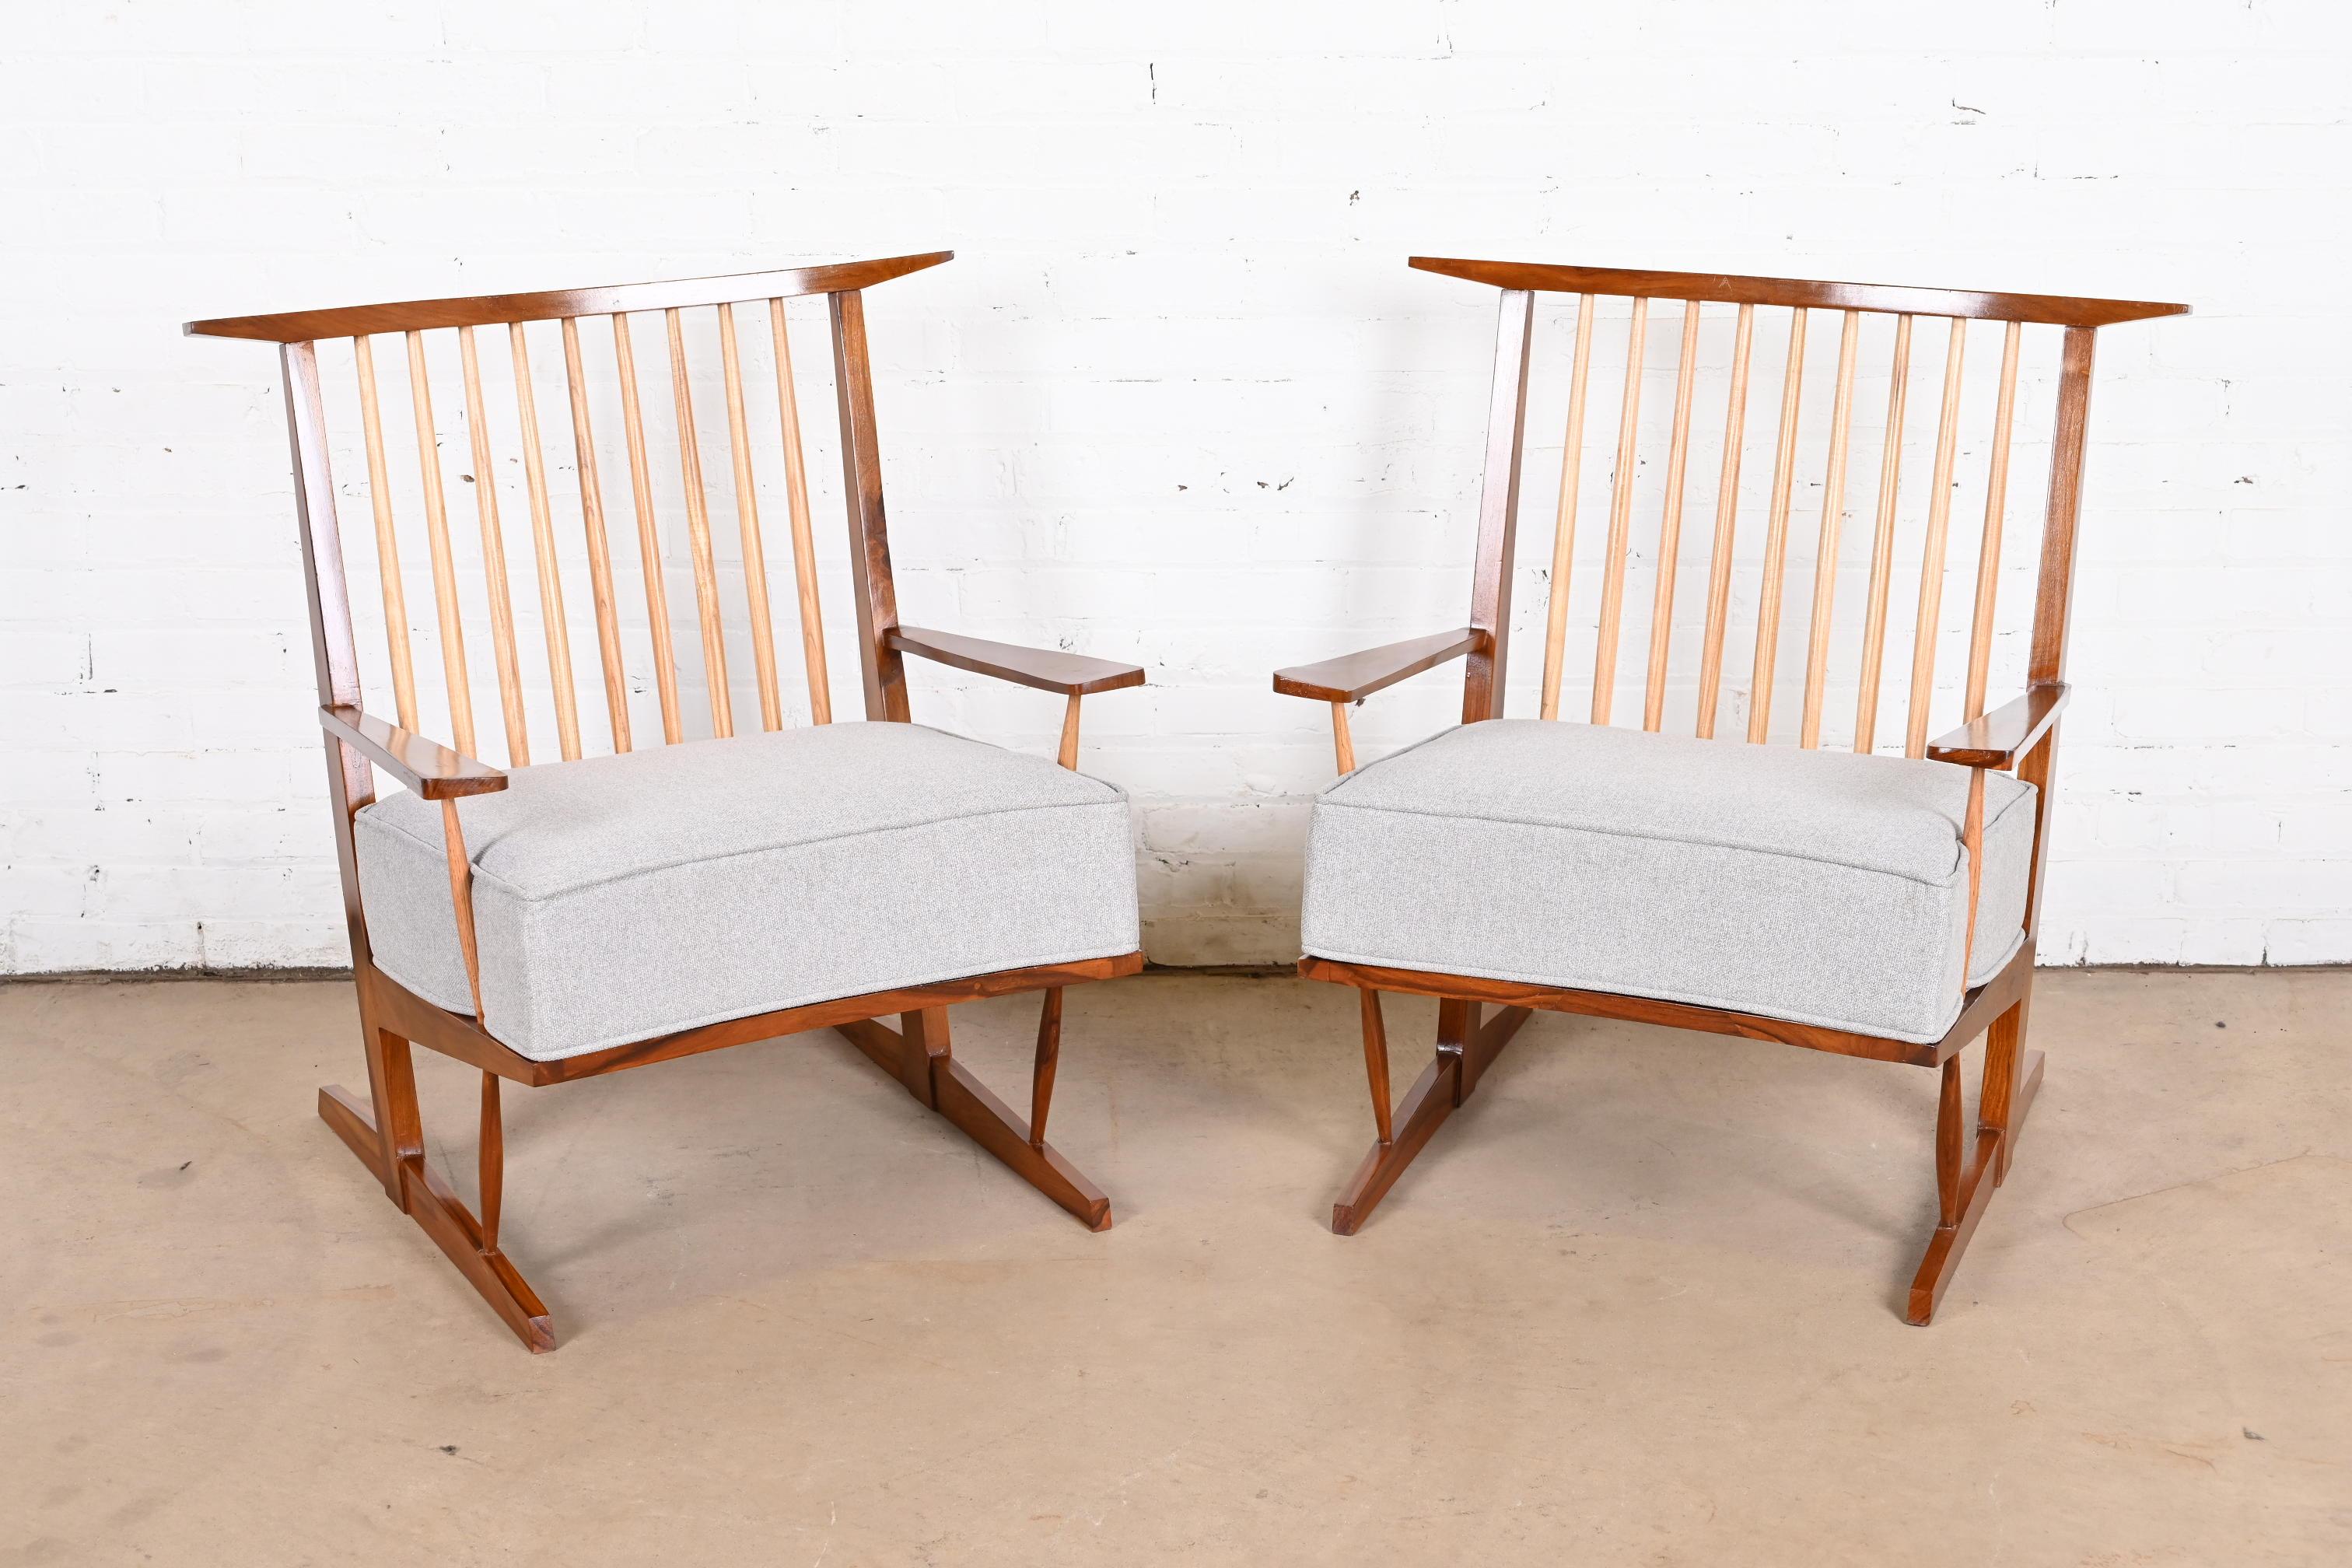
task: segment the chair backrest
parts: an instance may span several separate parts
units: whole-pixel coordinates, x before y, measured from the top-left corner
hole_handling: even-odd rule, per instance
[[[462,393],[441,406],[462,405],[480,548],[478,561],[509,766],[533,759],[526,689],[552,705],[557,753],[568,762],[583,752],[559,528],[549,477],[531,367],[531,325],[561,340],[585,560],[611,749],[625,752],[640,740],[631,727],[625,637],[635,631],[616,584],[607,494],[592,405],[616,381],[628,494],[664,742],[681,741],[688,727],[672,631],[656,466],[641,402],[632,313],[660,311],[666,338],[677,488],[671,524],[683,512],[711,734],[734,733],[721,587],[686,342],[692,312],[715,310],[740,567],[761,727],[779,730],[785,721],[752,452],[757,446],[736,310],[765,306],[809,715],[818,724],[832,719],[805,464],[784,302],[821,293],[828,298],[856,611],[869,718],[907,717],[899,653],[887,646],[897,616],[884,513],[861,289],[950,259],[944,252],[835,265],[614,287],[413,301],[188,322],[188,333],[271,341],[280,345],[321,701],[363,707],[318,351],[326,341],[349,338],[395,713],[404,730],[445,736],[461,752],[479,757],[473,689],[431,369],[450,353],[436,338],[453,333]],[[412,494],[429,558],[447,730],[422,716],[374,339],[401,333],[419,481]],[[494,428],[512,433],[520,451],[548,680],[543,689],[525,670],[499,500]],[[512,388],[495,409],[487,392],[477,328],[503,327]],[[611,360],[591,348],[604,330],[582,331],[584,319],[608,319]],[[591,374],[591,354],[613,369],[608,381]]]
[[[1679,354],[1662,480],[1647,639],[1643,726],[1663,727],[1676,625],[1698,633],[1695,731],[1713,737],[1724,690],[1736,546],[1741,536],[1741,481],[1759,307],[1785,314],[1785,354],[1771,449],[1745,733],[1752,742],[1769,739],[1783,617],[1810,313],[1836,310],[1839,329],[1797,743],[1821,744],[1833,647],[1841,536],[1845,527],[1859,342],[1865,315],[1892,316],[1891,362],[1864,603],[1852,744],[1862,752],[1875,749],[1902,496],[1902,463],[1915,321],[1947,318],[1940,403],[1922,528],[1904,752],[1922,756],[1927,741],[1960,424],[1966,337],[1971,321],[2004,322],[1987,458],[1961,718],[1982,714],[1992,641],[2023,329],[2039,324],[2063,329],[2028,680],[2058,680],[2063,667],[2095,331],[2099,326],[2187,311],[2183,305],[1416,257],[1412,267],[1491,285],[1503,291],[1470,620],[1486,642],[1469,659],[1464,721],[1501,716],[1536,296],[1576,295],[1574,336],[1547,606],[1541,717],[1559,717],[1598,300],[1627,300],[1627,353],[1613,451],[1589,712],[1593,723],[1611,722],[1625,632],[1628,566],[1634,534],[1645,345],[1652,300],[1682,300]],[[1687,474],[1694,444],[1703,307],[1734,307],[1705,599],[1679,622],[1675,612]]]

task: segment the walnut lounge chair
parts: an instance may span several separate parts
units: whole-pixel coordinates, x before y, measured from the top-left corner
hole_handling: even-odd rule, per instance
[[[325,1087],[319,1113],[530,1350],[553,1348],[549,1314],[501,1248],[502,1081],[544,1086],[808,1029],[836,1028],[923,1102],[1094,1230],[1110,1225],[1108,1199],[1044,1140],[1066,986],[1141,967],[1129,813],[1123,792],[1075,772],[1080,698],[1143,682],[1136,667],[927,631],[899,624],[887,546],[862,291],[950,258],[940,253],[789,270],[579,290],[422,301],[193,322],[187,331],[279,344],[334,826],[369,1077],[369,1100]],[[833,722],[784,300],[820,293],[829,303],[865,721]],[[329,453],[320,341],[350,338],[397,722],[364,710]],[[412,656],[373,338],[403,333],[451,746],[425,738]],[[448,359],[456,337],[507,767],[480,763],[427,364]],[[764,300],[779,429],[811,724],[785,729],[752,463],[756,381],[747,386],[735,308]],[[682,320],[714,306],[759,715],[738,725]],[[565,558],[537,420],[530,346],[560,335],[611,754],[583,758],[594,724],[578,712],[563,595],[582,562]],[[911,724],[902,660],[911,655],[1066,696],[1059,765]],[[1028,1121],[992,1096],[950,1053],[949,1004],[1029,990],[1044,994]],[[425,1159],[410,1048],[415,1042],[481,1069],[478,1212],[470,1212]],[[493,412],[519,433],[549,680],[527,688],[498,509]],[[615,375],[646,616],[625,626],[591,412],[613,383],[591,379],[590,361]],[[631,338],[632,312],[664,311],[681,507],[660,519]],[[659,529],[683,513],[711,738],[697,740],[670,630]],[[658,738],[632,726],[628,675],[648,656],[662,722]],[[530,717],[552,710],[560,762],[531,763]],[[513,384],[492,409],[481,360],[507,360]],[[478,352],[475,329],[501,325],[506,345]],[[408,786],[378,800],[373,767]]]
[[[1927,1323],[2008,1164],[2042,1073],[2042,1053],[2021,1054],[2028,1017],[2064,667],[2095,332],[2100,326],[2184,312],[2180,305],[1417,258],[1412,266],[1499,289],[1500,323],[1468,626],[1276,674],[1275,689],[1330,704],[1340,774],[1312,809],[1302,924],[1302,974],[1357,987],[1378,1139],[1334,1207],[1334,1230],[1352,1234],[1537,1008],[1657,1023],[1938,1069],[1941,1075],[1935,1155],[1938,1220],[1908,1294],[1907,1321]],[[1579,296],[1538,721],[1502,718],[1534,305],[1539,292]],[[2048,498],[2023,692],[1986,711],[2021,332],[2036,323],[2063,328]],[[1596,297],[1630,297],[1628,342],[1599,605],[1589,724],[1557,722]],[[2004,322],[1959,730],[1927,740],[1968,325]],[[1860,638],[1852,752],[1822,751],[1862,318],[1894,316],[1889,398]],[[1702,309],[1736,305],[1717,498],[1698,648],[1694,735],[1664,732]],[[1837,311],[1840,339],[1796,747],[1769,748],[1808,313]],[[1647,646],[1641,730],[1611,727],[1626,605],[1644,333],[1653,298],[1685,301]],[[1874,755],[1895,555],[1904,424],[1913,331],[1948,322],[1933,475],[1927,494],[1904,755]],[[1744,736],[1718,739],[1749,367],[1760,306],[1788,332]],[[1461,726],[1357,771],[1348,705],[1454,658],[1467,659]],[[1380,993],[1440,998],[1435,1057],[1392,1110]],[[1977,1129],[1964,1126],[1959,1055],[1987,1035]]]

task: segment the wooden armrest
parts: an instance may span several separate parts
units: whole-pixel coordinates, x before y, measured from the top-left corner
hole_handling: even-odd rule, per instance
[[[322,729],[389,771],[422,798],[447,799],[503,790],[509,785],[509,774],[349,705],[331,705],[318,710]]]
[[[2055,721],[2071,696],[2071,688],[2062,681],[2035,684],[2022,696],[1928,743],[1926,756],[1933,760],[1971,766],[2009,769],[2032,750]]]
[[[1145,684],[1145,670],[1139,667],[1076,654],[1025,647],[902,626],[887,633],[887,645],[898,650],[960,668],[1072,697]]]
[[[1394,683],[1482,647],[1486,634],[1466,627],[1360,651],[1313,664],[1277,670],[1272,679],[1275,692],[1331,702],[1351,702]]]

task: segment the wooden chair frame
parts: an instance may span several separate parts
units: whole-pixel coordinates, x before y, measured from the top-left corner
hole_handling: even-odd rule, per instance
[[[1973,951],[1986,773],[2010,769],[2038,790],[2023,946],[1997,975],[1964,994],[1956,1023],[1927,1046],[1679,1003],[1304,957],[1301,974],[1358,988],[1377,1138],[1334,1206],[1333,1230],[1352,1235],[1535,1009],[1636,1020],[1937,1068],[1940,1074],[1935,1161],[1938,1218],[1907,1294],[1906,1321],[1927,1324],[2011,1157],[2043,1074],[2043,1052],[2024,1052],[2064,677],[2095,334],[2101,326],[2187,312],[2184,305],[1416,257],[1412,267],[1496,287],[1501,310],[1468,626],[1276,673],[1274,689],[1330,705],[1339,772],[1356,767],[1348,708],[1385,687],[1460,658],[1466,660],[1462,722],[1501,717],[1535,295],[1579,297],[1561,491],[1549,582],[1541,718],[1559,718],[1567,598],[1596,296],[1631,297],[1632,325],[1607,540],[1590,721],[1610,721],[1623,605],[1645,326],[1651,299],[1684,300],[1681,357],[1659,541],[1657,597],[1648,653],[1643,728],[1661,729],[1701,303],[1738,306],[1698,696],[1698,735],[1712,736],[1721,685],[1748,363],[1758,306],[1789,308],[1790,353],[1781,398],[1748,741],[1768,739],[1807,312],[1834,309],[1843,326],[1800,744],[1820,743],[1860,315],[1874,311],[1896,317],[1887,443],[1880,478],[1855,750],[1874,750],[1912,327],[1921,315],[1951,321],[1923,571],[1906,752],[1970,768],[1963,837],[1969,852],[1969,943]],[[2063,328],[2050,479],[2025,692],[1988,713],[1985,700],[2021,327],[2037,322]],[[2006,322],[1962,727],[1930,742],[1927,736],[1967,321]],[[1381,992],[1424,994],[1440,1000],[1435,1057],[1392,1109]],[[1959,1054],[1980,1034],[1988,1037],[1974,1135],[1964,1123]]]
[[[610,558],[579,346],[581,318],[609,316],[617,357],[666,743],[683,738],[675,658],[667,623],[628,321],[629,311],[664,311],[713,731],[733,732],[713,560],[679,321],[684,309],[717,307],[763,726],[782,724],[732,307],[767,301],[772,335],[812,721],[832,719],[783,300],[823,293],[829,303],[866,718],[908,721],[904,658],[917,657],[1065,696],[1058,762],[1075,768],[1081,698],[1144,682],[1139,667],[925,630],[899,624],[887,542],[863,300],[866,288],[951,259],[943,252],[835,265],[596,289],[437,300],[188,322],[186,333],[274,342],[279,348],[330,792],[369,1082],[365,1102],[337,1085],[320,1089],[319,1114],[530,1351],[554,1348],[550,1314],[499,1245],[504,1157],[500,1080],[538,1088],[807,1029],[836,1029],[918,1099],[1094,1231],[1112,1224],[1108,1199],[1044,1138],[1058,1054],[1064,986],[1137,973],[1142,952],[995,973],[761,1014],[557,1060],[526,1058],[499,1041],[481,1012],[470,881],[457,803],[508,785],[506,772],[473,759],[472,717],[425,368],[424,333],[455,328],[462,359],[509,755],[520,764],[528,743],[473,329],[503,324],[509,331],[562,759],[581,756],[578,718],[522,323],[555,320],[562,332],[607,706],[615,752],[631,749]],[[353,817],[374,799],[376,766],[441,806],[461,948],[476,1008],[471,1018],[435,1006],[374,967],[357,876]],[[371,334],[404,333],[425,478],[424,493],[456,749],[421,734],[385,476]],[[364,710],[328,446],[316,342],[346,335],[355,342],[398,723]],[[954,1002],[1032,991],[1044,993],[1026,1121],[998,1100],[951,1054],[947,1009]],[[481,1070],[478,1214],[468,1209],[425,1160],[410,1047],[433,1049]]]

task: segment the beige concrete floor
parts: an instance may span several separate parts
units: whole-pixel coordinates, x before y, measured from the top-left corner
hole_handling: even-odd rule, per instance
[[[317,1084],[365,1082],[346,984],[9,984],[0,1003],[0,1563],[1222,1563],[2249,1564],[2352,1563],[2352,973],[2057,973],[2043,977],[2033,1028],[2051,1067],[2027,1136],[1934,1328],[1906,1328],[1895,1306],[1932,1222],[1931,1073],[1655,1029],[1538,1016],[1359,1237],[1330,1236],[1328,1205],[1370,1137],[1351,995],[1289,980],[1159,975],[1071,991],[1055,1141],[1113,1195],[1118,1227],[1087,1235],[834,1038],[804,1036],[509,1100],[508,1248],[550,1304],[562,1348],[530,1357],[312,1114]],[[1012,1002],[957,1008],[958,1052],[1019,1100],[1033,1011]],[[421,1058],[433,1156],[471,1194],[471,1073]],[[1399,1089],[1417,1068],[1431,1010],[1395,1003]]]

